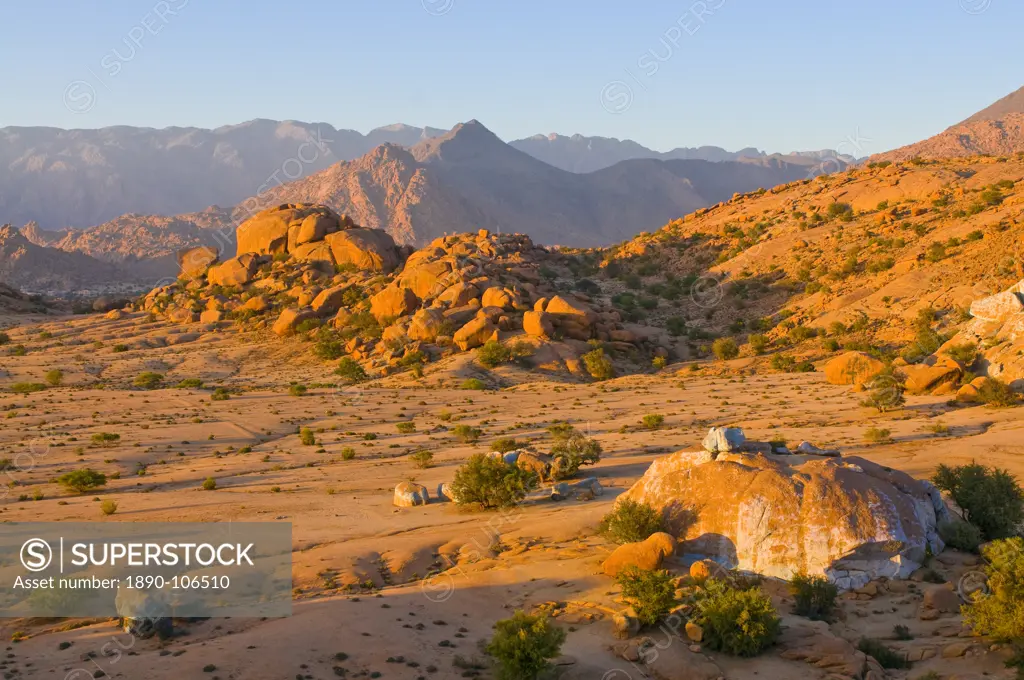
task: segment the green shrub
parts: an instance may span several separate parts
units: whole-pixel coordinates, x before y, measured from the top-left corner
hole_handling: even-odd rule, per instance
[[[909,668],[911,664],[906,657],[888,647],[878,640],[864,637],[859,641],[857,649],[865,654],[872,657],[885,669],[902,669]]]
[[[541,616],[532,616],[517,610],[512,618],[499,621],[495,624],[495,632],[485,651],[496,660],[498,680],[534,680],[542,673],[551,667],[549,660],[558,656],[566,635],[563,630],[551,624],[548,618]]]
[[[217,482],[215,478],[211,477],[207,477],[202,484],[202,489],[208,491],[216,490],[217,486]]]
[[[987,579],[988,594],[976,598],[963,608],[964,621],[978,634],[987,636],[1000,642],[1024,643],[1024,538],[1017,537],[1009,539],[995,541],[983,548],[984,568]]]
[[[140,374],[133,381],[134,386],[145,389],[153,389],[160,386],[164,379],[164,375],[154,372],[147,371]]]
[[[869,443],[883,443],[891,441],[891,429],[871,427],[866,430],[865,431],[863,436],[865,441]]]
[[[866,383],[865,387],[868,391],[867,396],[861,402],[862,406],[874,408],[880,413],[899,408],[906,404],[905,393],[905,376],[890,367]]]
[[[118,502],[111,500],[106,500],[102,502],[100,507],[102,514],[107,516],[115,514],[118,508]]]
[[[294,332],[299,335],[306,334],[321,327],[321,320],[314,318],[310,318],[308,319],[304,319],[295,326]]]
[[[815,620],[830,620],[836,607],[836,600],[838,596],[838,588],[826,578],[821,576],[810,576],[802,574],[796,574],[790,583],[790,591],[795,599],[794,613]]]
[[[316,336],[316,341],[312,350],[314,355],[320,359],[326,361],[330,361],[342,357],[345,352],[345,341],[337,334],[331,331],[327,327],[322,327]]]
[[[41,383],[23,382],[13,383],[11,387],[12,392],[19,394],[27,394],[42,391],[48,388],[46,385]]]
[[[703,628],[705,645],[713,650],[744,657],[755,656],[773,643],[780,632],[780,620],[769,597],[757,586],[745,589],[734,588],[724,581],[709,578],[705,583],[703,591],[699,593],[693,605],[692,619]]]
[[[91,436],[91,440],[94,444],[102,446],[110,445],[116,442],[120,441],[121,437],[118,433],[100,432],[99,433],[95,433]]]
[[[460,424],[455,426],[452,431],[455,436],[461,441],[465,443],[476,443],[483,434],[482,429],[464,424]]]
[[[416,433],[416,427],[414,422],[410,421],[404,421],[396,424],[396,429],[399,433],[406,434]]]
[[[595,464],[599,462],[602,449],[599,442],[582,434],[569,425],[563,428],[549,428],[554,440],[550,453],[554,461],[554,473],[556,478],[561,479],[570,477],[577,473],[581,466]]]
[[[350,447],[345,447],[340,450],[340,455],[343,460],[350,460],[354,458],[356,454],[354,449]]]
[[[463,390],[486,390],[486,384],[481,380],[477,378],[470,378],[465,380],[460,384],[459,388]]]
[[[984,539],[981,530],[969,522],[953,520],[939,523],[937,527],[939,535],[948,547],[965,552],[977,553]]]
[[[735,339],[728,337],[725,337],[715,340],[712,346],[712,351],[717,358],[722,361],[734,359],[739,356],[739,349]]]
[[[0,345],[5,345],[10,343],[10,336],[5,332],[0,332]]]
[[[188,378],[180,381],[175,387],[181,389],[197,389],[203,387],[203,380],[196,378]]]
[[[88,468],[72,471],[61,476],[56,480],[68,490],[79,493],[83,493],[106,485],[107,481],[106,475]]]
[[[988,541],[1015,536],[1024,520],[1024,492],[1010,473],[1005,470],[973,463],[952,468],[940,463],[932,480],[939,489],[948,493],[959,508],[964,519],[979,528]]]
[[[485,368],[494,368],[502,364],[512,361],[512,353],[510,349],[498,341],[494,340],[490,340],[476,350],[477,359]]]
[[[660,414],[648,414],[643,416],[642,423],[645,428],[649,430],[657,430],[664,424],[664,416]]]
[[[980,401],[990,406],[1002,408],[1015,406],[1019,403],[1017,393],[1008,385],[999,379],[990,377],[985,380],[978,391],[978,397]]]
[[[216,401],[229,400],[231,396],[227,388],[221,387],[217,387],[213,392],[210,397],[211,401]]]
[[[646,504],[627,498],[623,498],[617,502],[613,510],[604,516],[598,527],[600,532],[615,542],[622,544],[643,541],[655,533],[665,530],[664,520],[661,512]]]
[[[48,384],[55,387],[62,384],[64,377],[63,371],[59,369],[54,369],[49,371],[45,375],[45,379]]]
[[[589,375],[594,379],[600,381],[607,380],[615,377],[615,372],[614,367],[609,357],[607,357],[603,349],[598,348],[584,354],[582,358],[585,367]]]
[[[301,397],[307,395],[308,389],[305,385],[301,384],[294,384],[289,386],[289,394],[294,397]]]
[[[622,595],[631,605],[639,622],[643,625],[654,625],[676,605],[674,580],[670,572],[663,570],[650,571],[640,569],[635,566],[629,566],[618,574],[616,579],[622,590]]]
[[[507,437],[502,437],[493,441],[489,450],[500,453],[505,453],[519,449],[521,446],[519,442],[515,438]]]
[[[367,373],[359,363],[350,357],[343,357],[340,361],[334,373],[353,383],[363,382],[368,379]]]
[[[966,342],[968,343],[957,344],[950,347],[945,350],[946,354],[967,368],[974,364],[978,356],[978,346],[974,343]]]
[[[299,434],[301,443],[306,446],[312,446],[316,444],[316,438],[315,433],[310,427],[302,427]]]
[[[537,482],[536,475],[515,465],[506,464],[500,457],[493,457],[483,453],[473,455],[467,462],[456,470],[451,487],[452,494],[460,505],[477,505],[486,509],[510,507],[521,501]]]
[[[18,344],[11,348],[11,354],[14,356],[23,356],[27,355],[28,351],[26,347],[22,344]]]
[[[432,467],[433,463],[433,454],[430,450],[423,449],[410,454],[410,458],[412,461],[418,468],[425,469]]]
[[[753,334],[748,337],[748,342],[753,352],[758,355],[763,354],[767,348],[769,343],[767,336],[760,334]]]

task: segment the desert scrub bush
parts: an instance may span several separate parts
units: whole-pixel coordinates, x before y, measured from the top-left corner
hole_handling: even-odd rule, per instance
[[[753,334],[748,337],[748,343],[750,346],[752,352],[756,355],[762,355],[767,348],[769,343],[767,336],[760,334]]]
[[[521,501],[536,484],[537,480],[536,475],[515,465],[508,465],[500,458],[481,453],[473,455],[467,462],[456,470],[451,487],[452,494],[459,505],[473,505],[488,509],[510,507]]]
[[[215,478],[211,477],[207,477],[202,484],[202,489],[208,491],[217,490],[217,482]]]
[[[869,443],[883,443],[891,441],[891,430],[884,428],[871,427],[871,428],[866,429],[863,435],[864,440]]]
[[[599,532],[615,542],[622,544],[643,541],[655,533],[664,531],[665,527],[662,513],[649,505],[625,497],[615,505],[614,509],[603,517],[598,527]]]
[[[229,400],[231,396],[227,388],[221,387],[217,387],[213,392],[210,397],[210,401],[220,401]]]
[[[419,469],[427,469],[433,466],[433,454],[431,451],[423,449],[410,454],[410,459]]]
[[[304,446],[312,446],[316,444],[316,438],[315,433],[310,427],[302,427],[299,433],[300,441]]]
[[[519,441],[514,438],[508,437],[502,437],[493,441],[489,450],[500,453],[505,453],[519,449],[521,445]]]
[[[59,369],[55,369],[48,371],[45,375],[45,380],[48,385],[55,387],[59,386],[63,383],[64,375],[63,371]]]
[[[100,508],[103,515],[108,516],[112,515],[116,513],[118,508],[118,502],[111,500],[106,500],[101,503]]]
[[[22,343],[17,345],[13,346],[10,352],[12,356],[17,356],[19,357],[27,355],[28,351],[26,347]]]
[[[367,373],[359,363],[350,357],[343,357],[336,368],[335,373],[351,383],[355,383],[362,382],[368,379]]]
[[[352,460],[355,456],[355,450],[350,447],[345,447],[340,450],[340,455],[343,460]]]
[[[499,621],[494,625],[495,631],[485,650],[496,662],[496,676],[498,680],[534,680],[551,667],[550,659],[558,656],[566,636],[563,630],[552,624],[546,616],[532,616],[517,610],[512,618]]]
[[[657,356],[652,359],[652,367],[657,370],[664,369],[668,363],[668,359],[664,356]]]
[[[703,642],[709,649],[743,657],[753,657],[774,643],[780,631],[780,620],[770,598],[757,586],[746,588],[734,588],[723,580],[709,579],[693,603],[692,618],[703,629],[704,635]]]
[[[590,376],[595,380],[601,381],[610,379],[615,376],[615,371],[611,359],[607,356],[602,348],[598,348],[585,353],[582,357],[585,368]]]
[[[203,380],[196,378],[188,378],[182,380],[174,386],[179,389],[200,389],[203,385]]]
[[[988,636],[997,641],[1024,644],[1024,538],[1017,537],[994,541],[983,548],[982,552],[985,562],[984,570],[987,577],[988,594],[973,598],[962,610],[965,622],[978,634]]]
[[[642,419],[642,424],[645,429],[652,430],[658,430],[664,423],[664,416],[660,414],[645,414]]]
[[[956,520],[940,522],[937,527],[938,533],[947,547],[966,552],[977,553],[984,539],[981,530],[968,522]]]
[[[299,384],[293,384],[289,386],[288,392],[291,396],[296,397],[302,397],[306,395],[308,391],[307,385]]]
[[[489,340],[476,350],[476,357],[480,364],[487,368],[494,368],[502,364],[512,361],[512,354],[511,350],[500,342],[495,340]]]
[[[863,637],[858,643],[857,649],[867,655],[873,657],[884,669],[904,669],[910,667],[910,662],[906,657],[888,647],[877,639]]]
[[[416,427],[414,422],[410,421],[403,421],[396,424],[396,429],[399,433],[404,434],[410,434],[416,432]]]
[[[10,335],[5,332],[0,332],[0,345],[6,345],[10,343]]]
[[[95,444],[101,446],[111,445],[120,441],[121,437],[118,433],[100,432],[98,433],[94,433],[91,437],[91,441]]]
[[[1002,539],[1017,535],[1020,526],[1024,521],[1024,492],[1010,473],[1002,469],[973,463],[954,467],[940,463],[932,480],[936,487],[949,494],[959,509],[964,520],[979,528],[986,540]]]
[[[712,345],[712,351],[718,359],[723,361],[736,358],[739,354],[739,349],[735,339],[728,337],[725,337],[716,339]]]
[[[556,478],[561,479],[567,478],[577,473],[582,466],[595,464],[599,462],[602,449],[599,442],[594,439],[587,437],[568,424],[563,427],[556,427],[549,428],[554,440],[550,453],[554,461],[553,469]]]
[[[474,443],[478,441],[483,434],[482,429],[465,424],[455,425],[452,431],[457,438],[464,443]]]
[[[470,378],[465,380],[460,384],[459,389],[466,390],[486,390],[486,384],[481,380],[477,378]]]
[[[106,475],[88,468],[82,469],[70,472],[58,477],[57,482],[63,486],[66,490],[79,493],[83,493],[106,485],[107,481]]]
[[[981,402],[987,405],[999,408],[1003,408],[1015,406],[1019,403],[1017,393],[1008,385],[999,379],[990,377],[985,380],[978,391],[978,397]]]
[[[905,376],[890,367],[888,367],[864,385],[868,391],[867,395],[861,402],[862,406],[876,409],[880,413],[899,408],[906,404],[905,393]]]
[[[811,576],[803,574],[796,574],[788,586],[795,600],[794,613],[813,620],[829,621],[837,605],[838,588],[826,578],[822,576]]]
[[[967,342],[951,346],[945,350],[946,354],[967,368],[970,368],[975,362],[978,356],[978,346],[974,343]]]
[[[631,565],[619,573],[616,579],[622,590],[622,595],[631,605],[639,622],[643,625],[654,625],[676,605],[675,590],[675,582],[670,572],[663,570],[647,571]]]
[[[148,371],[142,373],[135,377],[133,384],[136,387],[144,389],[153,389],[160,386],[164,379],[164,375],[154,372]]]
[[[27,382],[19,382],[13,384],[10,389],[16,394],[27,394],[42,391],[47,389],[46,385],[41,383]]]

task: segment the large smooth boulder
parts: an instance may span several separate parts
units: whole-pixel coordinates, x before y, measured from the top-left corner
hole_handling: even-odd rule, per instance
[[[258,259],[252,253],[245,253],[220,264],[209,268],[207,272],[207,279],[210,285],[233,286],[244,285],[252,281],[258,268]]]
[[[412,290],[420,298],[426,300],[432,299],[444,291],[448,286],[447,278],[452,269],[452,263],[447,260],[432,261],[413,265],[414,254],[406,261],[406,267],[398,278],[399,286]]]
[[[623,544],[615,549],[602,565],[602,570],[605,575],[614,578],[621,572],[630,567],[634,567],[647,571],[658,569],[665,558],[670,556],[675,552],[676,542],[673,536],[664,532],[657,532],[641,542]]]
[[[453,336],[453,340],[460,350],[465,351],[479,347],[494,337],[498,329],[486,316],[477,316],[459,329]]]
[[[313,311],[319,315],[326,315],[333,314],[342,308],[345,295],[351,286],[345,285],[339,285],[321,291],[313,300],[311,304]]]
[[[386,288],[371,298],[371,314],[379,321],[387,319],[393,319],[410,314],[418,308],[420,301],[411,289],[392,286]]]
[[[287,336],[293,334],[299,324],[306,320],[314,318],[316,316],[312,310],[308,309],[285,308],[281,313],[275,322],[272,329],[275,334],[279,336]]]
[[[330,208],[321,205],[303,204],[283,204],[276,207],[261,211],[241,224],[236,231],[237,249],[238,254],[247,253],[275,254],[288,252],[289,242],[289,229],[295,225],[297,234],[302,231],[302,226],[308,217],[313,216],[324,219],[326,224],[333,222],[336,229],[340,219]],[[299,245],[297,241],[293,245]]]
[[[198,278],[205,274],[209,267],[217,263],[219,256],[217,249],[209,246],[202,246],[183,250],[177,253],[177,261],[182,276],[189,279],[193,279]]]
[[[883,372],[886,367],[884,363],[865,353],[856,351],[846,353],[835,358],[826,363],[824,371],[827,380],[830,384],[839,385],[853,385],[861,388],[873,378]]]
[[[702,443],[703,448],[707,451],[714,454],[741,451],[746,441],[743,429],[730,427],[712,427],[704,439]]]
[[[316,242],[308,243],[294,246],[296,247],[289,253],[297,260],[322,265],[322,268],[326,268],[333,271],[335,260],[331,248],[326,242],[320,241]]]
[[[479,297],[480,293],[478,288],[475,285],[464,282],[458,282],[444,290],[441,294],[436,297],[437,301],[447,303],[449,307],[454,308],[462,307],[468,305],[472,301]]]
[[[543,311],[558,318],[565,317],[558,320],[565,322],[573,322],[582,326],[588,326],[595,322],[596,316],[592,310],[583,303],[573,298],[558,296],[556,295],[548,301]]]
[[[554,328],[549,316],[544,311],[531,311],[524,312],[523,321],[523,329],[529,335],[541,338],[550,338],[554,332]]]
[[[392,237],[383,230],[367,228],[352,228],[328,234],[325,239],[333,254],[335,262],[339,265],[350,264],[361,270],[389,273],[395,269],[400,263],[399,251]]]
[[[970,314],[974,317],[985,321],[1004,322],[1013,315],[1024,312],[1024,301],[1019,293],[1009,290],[973,302],[970,307]]]
[[[663,512],[669,531],[680,540],[680,552],[712,558],[728,566],[789,580],[796,573],[827,576],[843,589],[855,588],[877,578],[906,578],[923,563],[929,550],[938,554],[945,547],[935,530],[938,522],[950,517],[940,493],[929,483],[860,458],[818,459],[792,465],[761,455],[699,452],[680,452],[654,461],[642,479],[621,497],[645,503]]]
[[[429,503],[429,494],[427,488],[422,485],[411,482],[401,482],[395,487],[393,500],[393,504],[398,507],[412,507],[420,505],[425,505]]]
[[[955,386],[958,382],[963,372],[961,367],[952,359],[943,357],[930,366],[922,364],[905,366],[902,370],[906,376],[905,387],[910,394],[924,394],[938,390],[944,386],[950,392],[955,391]]]
[[[445,325],[445,318],[443,314],[440,310],[431,308],[424,308],[415,313],[408,329],[407,334],[410,339],[426,342],[433,342],[444,329]]]

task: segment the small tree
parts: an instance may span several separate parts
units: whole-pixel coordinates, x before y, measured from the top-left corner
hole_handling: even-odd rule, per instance
[[[474,443],[478,441],[484,432],[479,428],[464,424],[454,426],[453,433],[458,439],[464,443]]]
[[[57,481],[68,490],[79,493],[83,493],[106,485],[107,481],[106,475],[88,468],[85,468],[67,473],[58,478]]]
[[[602,449],[601,444],[594,439],[588,438],[567,423],[563,423],[549,428],[554,440],[550,453],[554,460],[554,473],[556,478],[567,478],[577,473],[581,466],[595,464],[599,462]]]
[[[613,510],[604,517],[599,525],[599,531],[617,543],[631,543],[645,540],[653,534],[665,530],[664,520],[661,512],[646,504],[627,498],[623,498],[616,503]]]
[[[315,433],[310,427],[302,427],[299,434],[301,443],[306,446],[312,446],[316,444],[316,438]]]
[[[739,356],[739,349],[735,340],[730,337],[724,337],[716,339],[712,346],[712,350],[715,356],[720,360],[724,361],[734,359]]]
[[[490,448],[492,452],[505,453],[519,449],[521,445],[515,438],[507,437],[502,437],[492,441]]]
[[[675,582],[670,572],[664,570],[650,571],[640,569],[635,566],[629,566],[618,574],[617,581],[621,588],[623,596],[631,605],[639,622],[644,625],[653,625],[668,613],[676,603],[675,592]]]
[[[536,475],[515,465],[506,464],[501,458],[489,456],[481,453],[473,456],[463,465],[456,470],[451,486],[452,496],[461,505],[478,505],[485,509],[510,507],[521,501],[537,482]]]
[[[863,406],[874,408],[880,413],[899,408],[905,404],[905,377],[891,368],[887,369],[867,382],[865,386],[869,391],[867,396],[862,402]]]
[[[967,465],[952,467],[940,464],[932,480],[938,488],[948,493],[959,508],[964,519],[979,528],[988,541],[1015,536],[1024,520],[1024,492],[1010,473],[1002,469],[972,463]]]
[[[512,618],[499,621],[495,624],[495,632],[486,649],[487,653],[497,661],[497,679],[502,680],[534,680],[543,672],[551,667],[549,660],[558,656],[566,635],[563,630],[551,624],[548,618],[541,616],[532,616],[517,610]]]
[[[981,402],[987,405],[999,408],[1003,408],[1015,406],[1019,403],[1018,395],[1011,387],[1001,380],[994,378],[986,378],[978,390],[978,397]]]
[[[356,383],[365,381],[368,377],[367,373],[358,362],[349,357],[345,357],[340,360],[335,373],[351,383]]]
[[[748,342],[754,354],[759,355],[764,353],[769,343],[767,336],[760,334],[753,334],[748,337]]]
[[[418,468],[425,469],[429,468],[433,466],[433,454],[430,450],[422,449],[410,454],[410,458],[412,461]]]

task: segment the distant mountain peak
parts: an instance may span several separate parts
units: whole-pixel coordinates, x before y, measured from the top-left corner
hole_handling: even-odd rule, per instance
[[[448,162],[460,162],[486,154],[506,154],[519,155],[520,153],[508,145],[475,118],[458,124],[445,134],[424,141],[412,147],[411,152],[418,161],[423,162],[437,161]]]
[[[1000,120],[1011,114],[1024,114],[1024,87],[1022,87],[1011,93],[966,119],[953,127],[966,124],[984,121]]]

